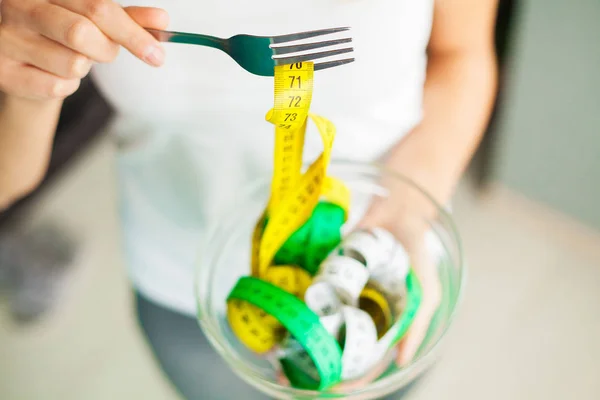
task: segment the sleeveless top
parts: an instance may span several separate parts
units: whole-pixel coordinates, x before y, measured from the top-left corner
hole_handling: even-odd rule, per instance
[[[220,211],[236,191],[250,180],[272,173],[273,128],[263,117],[273,105],[273,78],[250,75],[225,54],[214,49],[180,44],[165,44],[167,56],[165,65],[160,68],[149,67],[123,50],[114,63],[95,65],[92,75],[100,90],[117,112],[112,128],[118,148],[117,164],[122,245],[129,274],[136,289],[158,303],[187,314],[195,314],[193,282],[197,254],[211,216]],[[268,36],[341,26],[350,26],[356,62],[345,66],[317,72],[311,111],[333,121],[338,131],[333,151],[333,158],[372,161],[380,157],[421,120],[423,86],[426,72],[426,51],[433,15],[433,0],[306,0],[300,4],[270,0],[242,2],[227,0],[121,0],[123,6],[155,6],[167,10],[171,17],[170,30],[200,33],[226,37],[241,33]],[[306,157],[312,159],[322,150],[319,135],[308,129],[305,147]]]

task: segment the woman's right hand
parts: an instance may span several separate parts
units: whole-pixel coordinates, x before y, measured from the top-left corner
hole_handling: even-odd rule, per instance
[[[168,24],[168,14],[160,9],[140,7],[123,8],[112,0],[0,0],[0,91],[11,96],[39,100],[64,98],[76,92],[82,78],[89,73],[93,63],[108,63],[114,61],[121,46],[149,65],[160,66],[164,60],[164,52],[158,41],[143,28],[165,29]]]

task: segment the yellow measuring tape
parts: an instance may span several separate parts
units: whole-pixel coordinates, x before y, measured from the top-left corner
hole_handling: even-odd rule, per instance
[[[392,325],[393,319],[392,311],[389,300],[380,292],[369,286],[367,286],[362,291],[359,298],[359,308],[367,312],[372,318],[376,328],[378,339],[382,338]]]
[[[307,62],[275,67],[275,89],[274,108],[268,112],[266,119],[274,125],[276,138],[274,162],[274,172],[271,191],[272,195],[268,206],[269,222],[262,236],[260,243],[253,242],[253,246],[258,246],[256,265],[253,271],[259,277],[263,275],[271,263],[276,253],[290,236],[307,221],[322,196],[331,202],[340,205],[347,213],[349,205],[349,193],[343,183],[326,176],[335,134],[335,126],[325,118],[309,113],[310,105],[312,99],[314,64]],[[307,123],[309,118],[316,124],[322,140],[324,149],[320,156],[310,165],[305,173],[301,173],[304,141]]]
[[[307,222],[321,198],[341,207],[347,215],[350,204],[350,192],[343,183],[326,175],[336,131],[333,124],[326,119],[309,112],[312,99],[314,67],[313,63],[304,62],[274,67],[274,107],[267,113],[266,120],[275,125],[275,140],[274,171],[272,179],[270,200],[255,228],[252,240],[252,275],[267,281],[303,299],[303,295],[311,282],[311,277],[300,266],[272,266],[273,260],[277,252],[291,235]],[[275,318],[247,302],[231,301],[228,305],[228,320],[236,336],[250,349],[258,353],[268,352],[281,338],[282,327]],[[303,172],[303,150],[306,130],[309,119],[316,125],[323,143],[323,153]]]
[[[232,331],[247,348],[259,354],[267,353],[279,344],[289,344],[279,362],[291,385],[298,388],[325,390],[344,380],[352,380],[364,373],[401,339],[413,320],[420,303],[420,286],[411,270],[406,281],[409,295],[402,315],[384,292],[368,282],[370,271],[365,264],[344,255],[338,255],[342,225],[347,221],[350,204],[350,192],[342,182],[327,175],[336,129],[327,119],[310,113],[313,85],[314,64],[307,62],[275,67],[275,94],[274,105],[265,118],[275,126],[274,170],[269,201],[255,227],[252,238],[251,275],[240,278],[227,297],[227,317]],[[323,152],[303,172],[303,150],[307,125],[310,121],[316,125],[323,144]],[[368,254],[388,253],[385,240],[371,242],[371,253],[359,241],[355,250],[366,261]],[[326,275],[334,293],[307,291],[310,286]],[[352,301],[339,302],[346,290],[352,292]],[[337,248],[336,256],[323,261]],[[329,311],[322,307],[314,304],[328,305]]]
[[[244,344],[257,353],[263,353],[268,351],[278,342],[284,338],[285,331],[277,319],[257,307],[246,302],[237,300],[228,303],[228,321],[233,332],[242,340]],[[276,266],[269,269],[266,274],[264,280],[303,300],[305,291],[309,286],[312,279],[308,273],[302,269],[294,266]]]

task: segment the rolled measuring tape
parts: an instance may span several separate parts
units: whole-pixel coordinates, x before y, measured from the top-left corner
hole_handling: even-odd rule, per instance
[[[343,322],[340,326],[337,339],[342,347],[342,381],[354,379],[366,372],[370,366],[371,358],[370,354],[377,342],[377,333],[370,316],[365,312],[354,307],[344,306],[340,315]],[[313,382],[318,380],[318,372],[315,365],[306,350],[294,343],[289,343],[282,360],[288,373],[287,377],[292,382],[306,381],[310,378]]]
[[[310,285],[305,292],[304,300],[306,305],[319,316],[326,316],[340,313],[343,304],[339,297],[334,286],[326,281],[317,281]]]
[[[312,220],[314,217],[314,213],[311,218],[297,230],[293,234],[284,244],[275,255],[273,264],[278,265],[296,265],[305,269],[305,263],[306,256],[305,251],[308,245],[308,241],[310,236],[310,232],[312,228]]]
[[[359,307],[369,313],[378,331],[379,341],[373,355],[375,361],[382,358],[388,350],[394,346],[402,339],[412,322],[420,304],[422,294],[420,285],[414,273],[410,268],[410,260],[403,247],[391,233],[381,228],[353,232],[339,246],[343,252],[348,249],[352,249],[354,258],[364,260],[367,266],[371,266],[368,282],[361,295]]]
[[[301,253],[310,239],[308,235],[310,229],[302,229],[317,207],[321,197],[330,198],[341,207],[347,207],[349,203],[349,194],[342,183],[326,175],[335,129],[331,123],[322,117],[311,115],[311,120],[316,124],[324,145],[323,154],[315,160],[303,175],[300,170],[302,163],[302,150],[312,94],[313,63],[297,63],[292,65],[275,67],[275,106],[267,115],[267,120],[275,125],[275,166],[271,189],[271,195],[268,206],[256,224],[252,239],[252,260],[251,271],[253,276],[272,282],[283,282],[281,277],[272,278],[273,272],[279,275],[291,273],[276,267],[276,263],[291,266],[302,266],[305,255]],[[265,353],[272,349],[281,339],[283,328],[277,321],[277,316],[270,315],[264,310],[258,309],[247,302],[231,302],[227,307],[228,321],[236,336],[249,348],[258,353]],[[305,246],[299,246],[289,254],[280,248],[295,233],[297,242]],[[283,259],[274,264],[274,258],[280,250],[283,254]],[[337,215],[346,215],[347,209],[336,211]],[[286,288],[298,295],[298,290]],[[330,204],[318,208],[332,208]],[[294,98],[293,102],[288,101],[290,96]]]
[[[269,269],[265,276],[265,280],[269,282],[302,300],[304,298],[306,290],[310,287],[313,278],[302,268],[295,266],[284,265],[282,266],[276,266]]]
[[[402,338],[412,322],[420,301],[420,289],[414,286],[416,277],[400,271],[395,276],[403,276],[402,290],[404,306],[384,292],[367,276],[368,282],[360,289],[354,280],[342,277],[346,269],[333,267],[327,265],[330,260],[342,260],[364,271],[369,271],[360,261],[350,257],[333,255],[324,262],[319,273],[305,294],[305,304],[318,314],[338,317],[342,309],[343,324],[337,338],[342,348],[342,380],[354,380],[365,374],[378,363],[385,359],[387,354]],[[314,387],[315,383],[316,369],[303,350],[296,346],[295,351],[292,347],[281,360],[282,368],[291,383],[296,387]],[[379,264],[377,269],[390,272],[395,265],[395,256],[387,257],[389,265]],[[354,304],[354,297],[358,298],[357,307],[344,305],[348,303]],[[323,271],[327,271],[327,279],[323,280]],[[339,246],[346,247],[346,238]],[[380,234],[376,239],[380,238],[386,239],[385,235]],[[395,255],[394,248],[389,254]],[[327,330],[331,333],[335,336],[335,331]],[[371,245],[378,248],[377,242]],[[396,248],[402,248],[397,243]],[[407,288],[410,283],[410,292]]]
[[[385,230],[378,228],[366,229],[354,231],[344,238],[343,242],[340,246],[341,253],[353,257],[360,261],[371,271],[387,265],[391,262],[395,250],[399,245],[393,235]]]
[[[372,303],[376,305],[376,311],[358,309],[351,307],[343,306],[344,314],[344,324],[337,339],[341,342],[342,352],[342,381],[359,378],[385,359],[387,355],[398,343],[403,338],[415,317],[421,298],[421,289],[412,271],[407,277],[408,294],[406,307],[400,316],[396,315],[396,321],[381,338],[381,333],[372,318],[374,314],[381,312],[389,316],[391,312],[389,303],[382,297],[373,294],[377,293],[366,288],[361,296],[370,299],[374,299]],[[280,360],[282,369],[292,386],[302,389],[314,389],[318,387],[317,372],[316,367],[309,358],[306,351],[298,346],[291,346]]]
[[[342,227],[346,219],[346,211],[340,207],[336,205],[328,203],[322,203],[322,210],[318,218],[313,219],[312,228],[306,250],[306,260],[305,269],[313,275],[317,273],[321,264],[329,255],[342,241],[341,233]]]
[[[352,380],[359,377],[370,369],[371,365],[371,351],[376,345],[378,338],[376,327],[370,315],[366,312],[357,308],[345,306],[342,311],[344,316],[343,337],[340,338],[342,350],[342,380]]]
[[[263,310],[247,302],[233,301],[227,303],[227,317],[229,325],[233,332],[242,342],[246,347],[259,354],[263,354],[269,351],[284,338],[285,331],[277,319]],[[311,282],[311,278],[303,269],[293,266],[278,266],[269,269],[265,277],[265,281],[302,300],[306,290]]]
[[[356,305],[360,294],[364,288],[369,278],[369,272],[365,266],[358,261],[350,257],[333,254],[324,261],[321,265],[318,273],[314,280],[316,282],[327,282],[334,287],[342,302],[349,305]]]
[[[352,250],[356,258],[334,253],[341,240],[341,227],[347,219],[349,207],[349,192],[343,183],[326,175],[336,129],[326,118],[308,113],[312,97],[314,67],[312,63],[298,63],[275,67],[275,105],[265,118],[275,126],[274,172],[269,203],[256,225],[252,239],[252,277],[242,277],[230,293],[227,302],[229,323],[236,336],[248,347],[258,353],[264,353],[283,343],[295,349],[283,349],[281,365],[293,386],[315,389],[326,389],[345,379],[351,379],[365,372],[377,359],[376,354],[389,342],[393,344],[405,329],[407,314],[394,315],[395,303],[387,304],[388,297],[379,292],[376,285],[369,285],[371,269],[388,265],[383,256],[385,232],[370,232],[378,239],[379,251],[368,254],[368,246],[355,245]],[[301,171],[304,136],[309,119],[315,124],[323,142],[323,151],[305,172]],[[315,302],[312,296],[320,292],[312,287],[318,287],[326,296]],[[410,309],[411,293],[408,289],[406,310]],[[310,276],[316,274],[315,279],[310,283]],[[344,345],[343,353],[338,340]]]
[[[413,270],[411,270],[406,278],[406,300],[399,318],[378,342],[372,352],[372,356],[371,365],[375,365],[380,360],[384,358],[387,352],[393,348],[403,339],[414,320],[422,300],[422,288]]]
[[[328,333],[321,323],[318,316],[307,307],[301,300],[279,288],[265,281],[252,277],[241,277],[231,292],[228,298],[228,303],[248,303],[264,311],[271,316],[275,316],[280,324],[301,344],[303,349],[307,352],[319,375],[319,389],[325,389],[340,382],[342,370],[341,359],[341,348],[333,336]]]
[[[377,344],[377,332],[369,314],[355,307],[344,306],[341,313],[343,321],[339,334],[338,340],[342,349],[342,381],[355,379],[366,373],[371,366],[372,359],[371,352]],[[312,381],[309,385],[313,387],[318,378],[318,371],[305,349],[300,348],[297,344],[290,344],[287,349],[288,353],[282,360],[282,366],[290,382],[294,382],[296,386]]]
[[[362,291],[362,292],[359,298],[359,308],[369,314],[376,328],[378,339],[381,339],[383,336],[391,327],[394,317],[398,317],[399,313],[392,313],[393,307],[391,300],[387,298],[381,291],[369,285]]]
[[[406,294],[406,281],[410,268],[410,261],[406,252],[402,246],[399,245],[393,252],[393,254],[389,263],[378,267],[371,271],[369,282],[378,288],[383,293],[387,296],[396,300],[402,297]]]
[[[381,228],[373,228],[354,231],[347,236],[336,251],[361,262],[368,268],[370,273],[369,280],[378,290],[393,298],[402,297],[406,290],[406,279],[410,266],[410,260],[403,247],[390,232]]]
[[[276,166],[272,184],[272,195],[267,212],[269,221],[259,241],[253,243],[253,247],[258,247],[258,266],[253,268],[261,277],[272,263],[276,254],[289,238],[309,219],[322,196],[326,182],[330,182],[327,171],[336,131],[334,125],[325,118],[308,113],[309,103],[300,101],[304,105],[295,110],[296,104],[288,99],[294,96],[303,99],[312,97],[312,79],[314,68],[312,63],[298,63],[291,66],[275,66],[275,106],[267,115],[267,120],[275,125],[276,138],[275,154]],[[303,139],[306,128],[307,117],[314,122],[323,142],[323,152],[308,168],[304,174],[300,174],[298,179],[299,170],[288,174],[288,170],[298,168],[292,161],[298,159],[298,151],[290,153],[290,149],[302,149],[297,144]],[[285,144],[289,141],[281,141],[279,137],[290,137],[289,142],[297,145]],[[290,180],[295,182],[294,186],[287,184]],[[284,187],[286,192],[281,194]]]
[[[276,351],[276,355],[280,358],[301,357],[307,357],[303,355],[298,356],[299,353],[306,353],[306,351],[298,341],[292,336],[288,334],[282,342],[281,348]],[[341,327],[342,328],[344,320],[342,312],[341,311],[334,314],[319,317],[321,324],[328,332],[332,336],[338,341]],[[314,375],[316,380],[318,378],[318,374]]]

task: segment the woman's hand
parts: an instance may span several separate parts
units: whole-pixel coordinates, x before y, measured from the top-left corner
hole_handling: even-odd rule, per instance
[[[426,221],[434,217],[437,210],[422,194],[403,183],[399,183],[393,178],[386,179],[382,184],[389,189],[389,195],[385,198],[379,198],[372,203],[362,219],[357,225],[356,229],[371,228],[383,228],[394,234],[404,247],[410,258],[411,264],[422,286],[423,294],[421,305],[413,322],[405,337],[399,344],[395,362],[400,367],[406,366],[413,360],[428,331],[432,319],[440,304],[442,292],[436,265],[430,254],[431,249],[426,246],[425,235],[428,229]],[[375,380],[394,362],[393,358],[394,354],[390,352],[386,358],[382,360],[364,376],[356,380],[345,382],[335,387],[333,391],[342,392],[348,392],[358,390]],[[352,398],[360,399],[360,395]]]
[[[112,0],[0,0],[0,90],[8,95],[31,99],[63,99],[76,91],[82,78],[88,74],[93,63],[108,63],[115,59],[121,46],[150,65],[159,66],[164,62],[164,52],[158,42],[142,27],[164,29],[168,24],[168,14],[160,9],[133,7],[124,9]]]
[[[378,227],[383,228],[394,234],[404,247],[410,257],[411,265],[422,287],[423,295],[421,304],[414,321],[405,337],[398,346],[397,364],[401,367],[406,365],[412,361],[425,337],[432,319],[440,304],[442,291],[435,261],[432,257],[431,250],[427,245],[425,238],[429,229],[427,221],[435,217],[437,211],[435,206],[421,193],[404,183],[394,182],[390,178],[390,182],[384,183],[389,190],[388,197],[375,200],[370,206],[362,220],[358,223],[358,228],[371,228]]]
[[[397,353],[390,352],[366,374],[360,378],[352,381],[347,381],[335,386],[332,390],[339,393],[346,393],[360,390],[383,374],[394,361],[401,367],[408,365],[414,358],[422,343],[428,331],[430,323],[436,312],[441,300],[442,291],[436,264],[428,247],[425,238],[429,229],[427,221],[435,217],[438,211],[436,206],[420,192],[403,182],[398,182],[394,177],[383,180],[382,185],[388,189],[390,194],[385,198],[379,198],[371,203],[365,214],[355,228],[358,229],[379,227],[387,230],[396,236],[407,252],[411,261],[411,265],[422,287],[423,294],[421,304],[414,321],[403,340],[399,343]],[[289,382],[281,372],[278,377],[279,383],[288,386]],[[364,396],[356,395],[352,399],[360,400]]]

